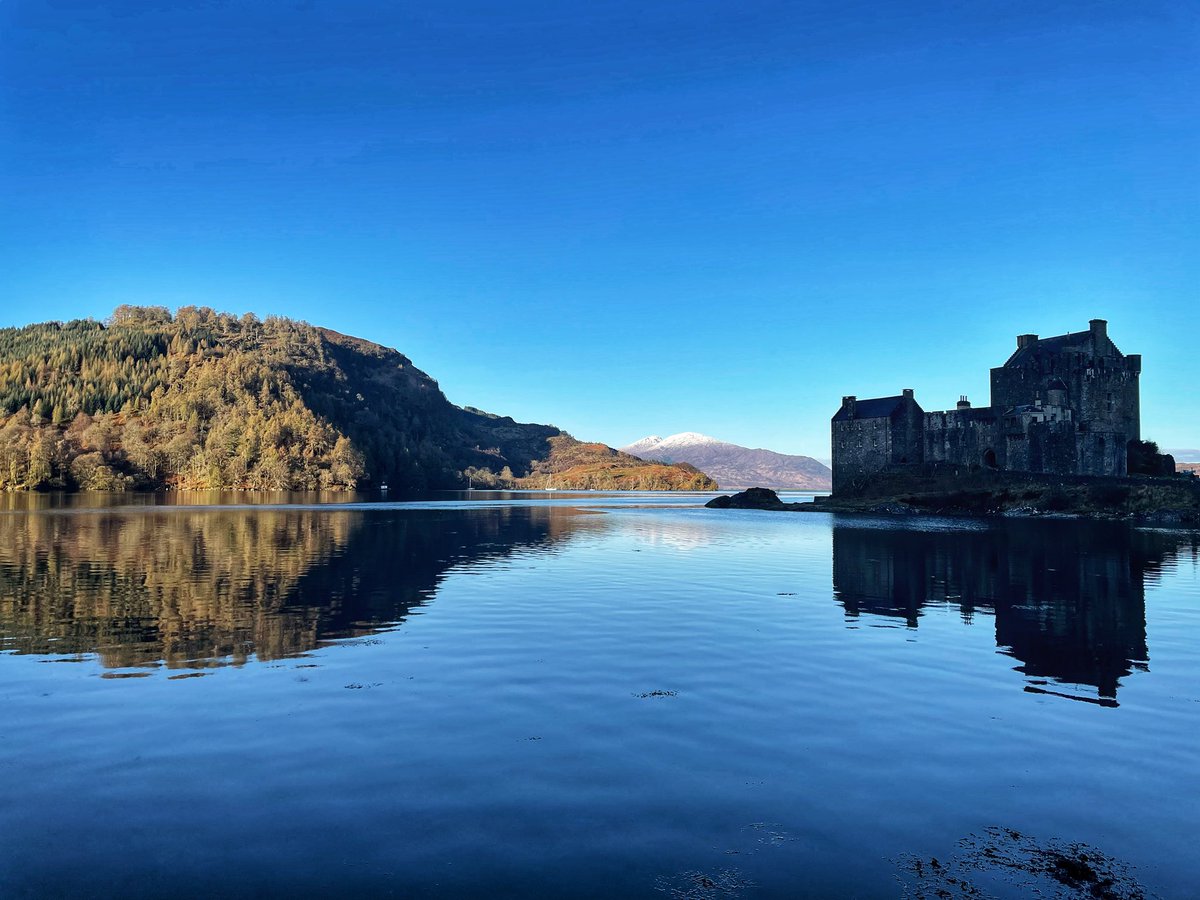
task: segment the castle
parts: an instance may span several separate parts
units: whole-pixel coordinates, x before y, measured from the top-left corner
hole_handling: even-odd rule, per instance
[[[1106,320],[1093,319],[1088,330],[1047,338],[1031,334],[1017,336],[1017,349],[1003,366],[991,369],[991,406],[976,408],[963,396],[953,411],[924,412],[908,389],[899,396],[863,400],[847,395],[832,420],[833,489],[836,493],[877,472],[938,463],[1021,472],[1073,475],[1124,475],[1127,471],[1127,444],[1140,438],[1139,383],[1141,356],[1122,354],[1108,336]]]

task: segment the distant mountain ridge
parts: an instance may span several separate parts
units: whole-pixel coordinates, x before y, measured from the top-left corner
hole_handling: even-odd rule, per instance
[[[1200,473],[1200,450],[1194,449],[1169,449],[1164,452],[1171,454],[1175,458],[1177,471],[1184,472],[1188,471]]]
[[[831,489],[832,472],[828,467],[812,457],[784,454],[761,448],[748,448],[695,432],[685,432],[665,437],[651,435],[620,449],[625,453],[645,459],[691,464],[715,479],[722,489],[761,487],[822,491]]]

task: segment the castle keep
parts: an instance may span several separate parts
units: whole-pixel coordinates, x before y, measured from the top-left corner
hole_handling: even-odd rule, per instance
[[[863,400],[847,395],[831,423],[834,493],[873,473],[934,462],[1025,472],[1076,475],[1126,475],[1127,444],[1140,438],[1139,385],[1141,355],[1124,355],[1108,337],[1106,321],[1095,318],[1088,330],[1043,339],[1031,334],[1018,336],[1016,350],[1003,366],[991,369],[991,406],[978,408],[962,397],[953,411],[924,412],[908,389],[899,396]]]

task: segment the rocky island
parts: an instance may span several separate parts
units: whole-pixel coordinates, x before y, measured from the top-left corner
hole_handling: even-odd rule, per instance
[[[1142,357],[1123,354],[1109,337],[1105,320],[1093,319],[1087,330],[1043,339],[1031,333],[1017,337],[1017,348],[1004,365],[991,370],[992,403],[975,409],[964,395],[953,411],[924,412],[909,389],[896,396],[862,400],[848,395],[831,421],[834,494],[811,503],[785,504],[772,492],[759,489],[709,502],[714,507],[782,510],[993,515],[1072,515],[1190,526],[1200,525],[1200,480],[1191,472],[1176,473],[1175,459],[1141,438],[1139,385]]]

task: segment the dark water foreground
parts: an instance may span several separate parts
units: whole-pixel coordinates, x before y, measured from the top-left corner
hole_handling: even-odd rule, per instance
[[[557,496],[518,500],[377,505],[165,506],[8,509],[0,521],[0,896],[798,897],[993,896],[1092,896],[1103,877],[1108,896],[1193,897],[1200,880],[1200,562],[1194,534],[1087,522],[904,520],[706,510],[694,498]]]

